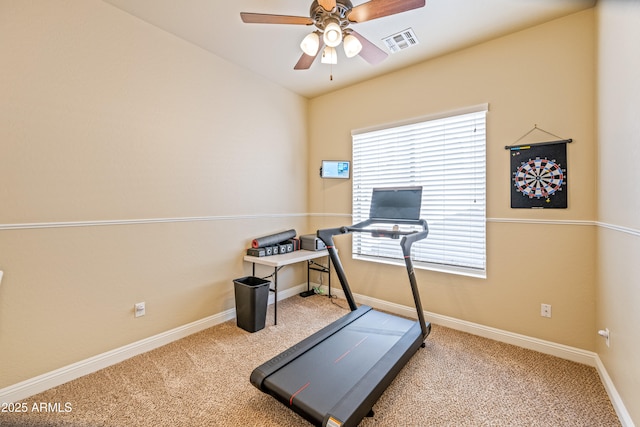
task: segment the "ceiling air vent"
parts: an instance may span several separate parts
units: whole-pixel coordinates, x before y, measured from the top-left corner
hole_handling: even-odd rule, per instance
[[[395,53],[401,50],[403,50],[418,44],[418,40],[413,30],[414,29],[409,28],[398,33],[387,37],[383,39],[388,49],[391,53]]]

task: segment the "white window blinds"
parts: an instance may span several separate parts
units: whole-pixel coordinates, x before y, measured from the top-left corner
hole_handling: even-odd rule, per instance
[[[407,186],[419,185],[423,187],[421,217],[427,220],[429,227],[429,237],[413,245],[412,253],[416,266],[455,272],[485,273],[485,184],[486,106],[477,111],[389,128],[353,133],[353,221],[357,223],[368,218],[372,189],[376,187]],[[402,257],[400,246],[396,240],[375,238],[363,233],[355,233],[353,237],[353,257],[389,262]]]

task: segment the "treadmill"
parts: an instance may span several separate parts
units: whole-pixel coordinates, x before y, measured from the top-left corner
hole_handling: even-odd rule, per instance
[[[369,219],[351,226],[319,230],[316,235],[325,243],[350,309],[349,313],[258,367],[251,374],[250,381],[258,389],[272,396],[316,426],[342,427],[357,426],[365,416],[373,416],[372,407],[403,367],[424,343],[432,326],[425,321],[410,254],[412,244],[427,237],[428,227],[425,220],[419,219],[422,187],[373,188]],[[402,236],[400,243],[419,320],[414,321],[375,310],[368,306],[356,306],[332,237],[350,233],[369,233],[376,237],[398,239]]]

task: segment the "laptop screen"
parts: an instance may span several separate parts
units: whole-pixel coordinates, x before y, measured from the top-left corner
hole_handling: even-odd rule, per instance
[[[422,186],[416,186],[414,187],[400,187],[374,188],[373,190],[369,217],[372,219],[393,219],[416,220],[420,219],[420,213],[422,197]]]

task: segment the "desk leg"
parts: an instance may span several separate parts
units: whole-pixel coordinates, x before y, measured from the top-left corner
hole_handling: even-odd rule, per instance
[[[278,292],[278,269],[276,266],[274,269],[274,325],[277,325],[277,312]]]
[[[310,296],[315,295],[315,291],[311,290],[310,285],[310,270],[314,268],[310,267],[312,266],[313,262],[312,260],[307,260],[307,290],[302,292],[299,294],[301,297],[305,297],[305,298]]]
[[[299,295],[303,297],[307,297],[313,295],[315,295],[315,291],[310,289],[310,270],[314,270],[323,273],[328,274],[328,283],[329,291],[328,296],[331,297],[331,261],[329,257],[327,257],[327,265],[318,264],[311,260],[307,260],[307,291],[301,292]],[[318,266],[313,268],[312,265]]]
[[[327,257],[327,262],[328,280],[328,297],[330,298],[332,297],[331,292],[331,261],[330,257]]]

